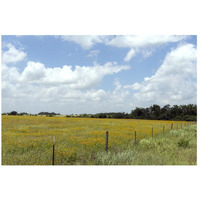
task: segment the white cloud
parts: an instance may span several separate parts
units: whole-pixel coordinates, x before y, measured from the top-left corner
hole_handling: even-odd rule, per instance
[[[164,44],[171,42],[178,42],[187,38],[187,36],[182,36],[164,35],[124,35],[120,36],[117,36],[106,42],[108,43],[105,44],[121,48],[131,48],[124,59],[126,61],[130,61],[136,54],[137,53],[142,53],[143,57],[146,58],[150,56],[153,53],[154,49]]]
[[[110,108],[108,104],[113,104],[116,109],[115,103],[119,101],[122,102],[123,95],[119,93],[119,95],[115,92],[111,92],[96,88],[97,84],[101,82],[104,77],[121,71],[130,69],[130,66],[119,66],[115,63],[108,62],[101,66],[97,64],[93,66],[67,66],[52,68],[45,67],[42,63],[29,61],[23,71],[20,73],[18,69],[14,67],[9,67],[4,64],[2,66],[2,106],[8,110],[16,110],[21,113],[22,111],[36,113],[42,111],[52,111],[67,114],[71,113],[96,112],[100,112],[104,108]]]
[[[131,85],[124,86],[124,88],[130,88],[134,90],[139,90],[134,95],[134,99],[139,103],[156,103],[160,105],[167,104],[179,104],[196,103],[196,97],[197,93],[196,89],[196,49],[194,45],[190,44],[181,44],[176,49],[172,49],[166,56],[161,66],[154,75],[150,77],[146,77],[142,83],[136,83],[131,86]]]
[[[166,43],[171,42],[177,42],[183,40],[187,38],[187,36],[182,36],[164,35],[125,35],[121,36],[117,36],[112,39],[108,42],[107,41],[107,45],[111,45],[117,47],[136,48],[146,48],[150,47],[159,46]]]
[[[178,42],[184,40],[188,38],[188,36],[180,35],[121,35],[115,36],[89,35],[62,35],[64,36],[59,36],[65,41],[71,41],[76,43],[80,45],[83,49],[88,49],[92,48],[95,44],[100,43],[104,43],[105,45],[112,46],[120,48],[131,48],[124,59],[126,62],[131,60],[137,53],[141,53],[145,59],[146,58],[153,54],[154,49],[159,47],[164,44],[172,42]]]
[[[27,64],[26,68],[24,69],[20,78],[20,80],[29,82],[36,81],[34,82],[39,82],[44,78],[46,73],[46,69],[44,65],[42,63],[36,62],[30,62],[30,60]]]
[[[131,60],[131,58],[135,56],[136,52],[132,47],[130,50],[131,51],[129,51],[124,59],[126,62]]]
[[[88,55],[85,57],[97,57],[100,51],[98,50],[93,50],[91,51],[90,51]]]
[[[129,91],[124,89],[120,82],[117,80],[115,80],[114,85],[115,85],[115,89],[112,92],[111,99],[114,100],[115,98],[115,103],[121,104],[121,106],[125,107],[129,104],[126,102],[129,102],[129,98],[128,98],[130,93],[129,92]]]
[[[141,88],[140,84],[136,82],[137,83],[135,83],[132,85],[125,85],[124,88],[127,89],[139,90]]]
[[[22,111],[36,113],[43,111],[48,111],[59,112],[65,114],[90,112],[95,113],[105,111],[122,111],[129,112],[136,106],[148,106],[153,103],[161,104],[184,104],[196,102],[196,49],[194,45],[190,44],[181,44],[176,48],[171,50],[166,56],[162,64],[153,76],[149,77],[145,77],[143,82],[124,86],[116,79],[114,83],[114,89],[110,91],[106,91],[98,86],[105,76],[116,74],[124,70],[130,69],[130,66],[124,65],[121,66],[114,62],[108,62],[103,65],[99,65],[95,63],[91,66],[67,66],[52,68],[47,68],[44,64],[37,62],[29,62],[22,72],[19,72],[18,68],[8,66],[2,63],[2,106],[11,111],[17,109],[18,113]]]
[[[26,56],[26,53],[22,51],[16,49],[14,45],[13,47],[13,45],[9,43],[5,45],[8,49],[7,51],[3,51],[2,54],[2,63],[6,64],[10,63],[14,63],[24,60]]]
[[[11,82],[16,81],[20,78],[20,75],[17,68],[15,67],[8,67],[8,66],[4,64],[0,65],[2,66],[2,80]]]
[[[74,42],[78,44],[84,49],[89,49],[93,47],[96,43],[101,43],[105,41],[106,37],[107,36],[91,35],[64,35],[60,37],[65,41],[70,41]]]
[[[121,70],[125,70],[130,69],[130,66],[118,66],[117,63],[108,62],[106,63],[102,66],[96,64],[95,66],[76,66],[75,65],[74,70],[72,66],[66,66],[54,68],[49,68],[45,67],[42,63],[28,62],[27,66],[22,73],[20,79],[19,77],[19,81],[36,83],[49,85],[64,84],[68,86],[66,87],[77,89],[85,89],[93,87],[97,85],[103,78],[105,76],[120,72]]]
[[[141,52],[144,58],[146,58],[152,55],[153,51],[154,50],[142,50]]]
[[[8,51],[3,52],[2,73],[2,107],[7,109],[6,111],[16,110],[21,113],[22,111],[36,113],[42,111],[51,111],[63,113],[80,113],[92,111],[93,112],[101,112],[103,107],[104,109],[117,108],[118,106],[122,106],[122,102],[126,95],[124,92],[116,88],[114,91],[106,91],[102,89],[97,89],[96,87],[102,80],[106,76],[118,73],[121,71],[130,69],[129,65],[120,66],[115,62],[108,62],[103,65],[99,65],[95,63],[91,66],[76,66],[74,67],[66,65],[62,67],[50,68],[39,62],[35,62],[29,61],[21,73],[18,68],[14,67],[14,63],[21,61],[26,57],[26,53],[16,49],[13,45],[8,44]],[[92,51],[90,53],[97,55],[98,51]],[[13,66],[8,66],[9,63],[13,63]],[[111,103],[114,107],[110,106]]]

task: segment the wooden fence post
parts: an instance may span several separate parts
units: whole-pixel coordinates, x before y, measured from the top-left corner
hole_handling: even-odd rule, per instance
[[[171,129],[173,129],[173,123],[171,123]]]
[[[153,126],[152,128],[152,139],[153,137]]]
[[[165,127],[163,125],[163,136],[164,134],[164,129]]]
[[[54,165],[55,153],[55,136],[53,136],[53,150],[52,161],[52,165]]]
[[[105,151],[108,152],[108,131],[106,131],[105,146]]]
[[[135,132],[135,145],[137,141],[136,136],[136,129]]]

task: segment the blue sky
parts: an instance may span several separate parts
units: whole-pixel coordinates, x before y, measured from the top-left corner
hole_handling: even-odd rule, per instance
[[[196,46],[197,40],[196,36],[178,35],[127,35],[107,36],[99,35],[37,36],[10,36],[2,36],[2,112],[9,112],[13,110],[20,112],[37,113],[42,111],[57,112],[64,114],[71,114],[107,112],[129,112],[136,107],[144,107],[156,104],[162,106],[166,104],[175,105],[196,103]]]

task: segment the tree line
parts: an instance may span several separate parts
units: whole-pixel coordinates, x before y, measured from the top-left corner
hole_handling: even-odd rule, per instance
[[[168,104],[162,107],[156,104],[146,108],[138,107],[137,107],[129,113],[121,112],[112,112],[104,113],[90,114],[70,115],[66,115],[66,117],[72,117],[93,118],[105,118],[124,119],[139,119],[160,120],[170,120],[191,121],[197,121],[197,105],[195,104],[182,105],[178,106],[179,105],[173,105],[172,107]],[[34,116],[40,115],[44,115],[48,117],[57,116],[55,115],[60,115],[60,113],[48,112],[41,112],[37,114],[34,114]],[[4,113],[1,115],[32,115],[24,112],[22,113],[18,113],[15,111],[13,111],[9,113]]]
[[[197,121],[197,105],[193,104],[183,105],[177,106],[179,105],[173,105],[172,107],[168,104],[162,107],[156,104],[146,108],[138,107],[137,107],[129,113],[122,112],[112,113],[114,112],[108,113],[100,113],[92,115],[83,114],[83,115],[79,117],[103,118],[107,118],[124,119],[140,119],[159,120],[174,120],[193,121]]]
[[[41,112],[37,114],[28,114],[27,112],[23,112],[19,113],[16,111],[11,111],[13,112],[3,113],[1,114],[4,115],[16,115],[23,116],[28,115],[32,116],[43,115],[50,117],[57,116],[55,115],[60,115],[60,113],[50,112]]]

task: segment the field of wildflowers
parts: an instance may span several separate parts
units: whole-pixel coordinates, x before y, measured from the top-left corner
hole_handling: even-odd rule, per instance
[[[132,142],[134,143],[134,132],[137,131],[137,140],[144,138],[152,137],[152,127],[154,135],[162,133],[164,125],[165,133],[171,129],[171,125],[173,122],[173,129],[178,129],[182,127],[187,126],[188,122],[176,121],[137,120],[129,119],[105,119],[83,118],[51,117],[35,116],[2,116],[2,165],[52,165],[52,152],[53,136],[55,136],[55,165],[86,164],[94,164],[92,160],[96,153],[104,152],[105,146],[105,132],[109,130],[109,151],[113,152],[117,151],[118,152],[123,149]]]

